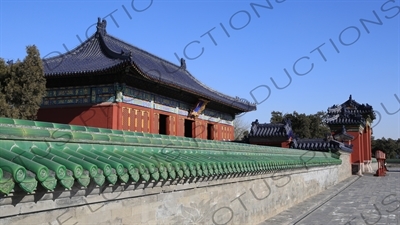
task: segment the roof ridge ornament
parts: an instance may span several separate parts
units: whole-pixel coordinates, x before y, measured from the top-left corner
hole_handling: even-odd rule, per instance
[[[184,58],[181,58],[180,63],[181,61],[181,68],[184,70],[186,70],[186,63]]]
[[[259,124],[258,119],[255,120],[255,121],[251,123],[251,129],[250,134],[255,135],[256,131],[257,131],[257,127]]]
[[[96,28],[97,28],[97,32],[95,33],[102,35],[100,36],[105,36],[106,34],[106,27],[107,23],[105,19],[101,20],[100,16],[99,18],[98,16],[98,20]]]
[[[97,27],[97,31],[95,35],[95,36],[99,41],[100,47],[103,52],[110,57],[115,59],[128,60],[132,61],[132,52],[130,51],[127,52],[125,51],[130,49],[121,49],[120,51],[116,51],[112,49],[107,45],[106,36],[106,27],[107,23],[105,19],[101,20],[101,19],[102,18],[98,17]]]

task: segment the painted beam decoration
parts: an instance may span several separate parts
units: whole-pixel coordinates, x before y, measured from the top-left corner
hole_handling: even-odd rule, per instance
[[[204,110],[209,101],[203,99],[199,99],[199,100],[194,109],[190,112],[189,116],[193,118],[197,118]]]
[[[114,83],[115,97],[115,102],[123,102],[124,93],[126,86],[126,84],[122,83],[124,84]]]

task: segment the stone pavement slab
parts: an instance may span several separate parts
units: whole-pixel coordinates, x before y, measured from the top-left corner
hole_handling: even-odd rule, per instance
[[[371,174],[365,174],[361,177],[357,176],[353,176],[334,186],[279,214],[258,225],[268,225],[272,224],[283,225],[287,224],[310,225],[362,225],[383,224],[396,225],[400,225],[400,168],[391,168],[385,177],[376,177]]]

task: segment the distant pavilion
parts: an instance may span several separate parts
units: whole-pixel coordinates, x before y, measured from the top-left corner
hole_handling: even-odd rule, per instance
[[[296,138],[292,130],[290,120],[285,120],[280,123],[259,123],[257,120],[252,123],[248,139],[250,144],[273,146],[277,146],[287,148],[327,152],[335,152],[342,151],[351,153],[351,163],[353,167],[353,173],[361,174],[367,171],[372,172],[370,166],[372,158],[371,140],[372,134],[372,129],[371,124],[376,117],[372,107],[367,104],[361,104],[352,99],[351,94],[349,99],[341,105],[334,105],[328,108],[328,115],[327,124],[332,132],[324,138],[302,139]]]
[[[338,130],[345,126],[347,133],[354,137],[351,141],[353,151],[351,155],[351,162],[356,171],[360,174],[364,171],[368,171],[372,172],[369,166],[372,158],[372,144],[371,146],[372,129],[371,124],[376,117],[372,106],[365,104],[361,104],[352,99],[351,94],[349,99],[341,105],[334,105],[328,109],[329,118],[327,123],[332,131]],[[338,137],[342,142],[350,142],[350,139],[343,135]]]

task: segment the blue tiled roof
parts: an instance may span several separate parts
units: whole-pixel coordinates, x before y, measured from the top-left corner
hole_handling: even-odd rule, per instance
[[[341,105],[334,105],[328,109],[328,115],[329,119],[327,120],[327,124],[334,125],[356,125],[361,124],[365,125],[367,116],[369,116],[371,120],[374,120],[376,117],[374,112],[372,106],[366,104],[360,104],[354,100],[353,100],[351,94],[349,99]]]
[[[106,31],[106,20],[98,21],[97,28],[97,32],[76,48],[64,54],[55,57],[44,59],[44,68],[46,77],[57,76],[64,76],[82,74],[93,74],[110,72],[117,68],[132,66],[139,74],[148,79],[165,85],[191,93],[196,95],[242,111],[251,111],[256,110],[256,105],[237,97],[235,98],[223,94],[208,87],[199,81],[186,70],[185,61],[182,59],[179,66],[158,57],[110,35]]]
[[[341,129],[338,130],[333,133],[333,136],[335,140],[344,141],[351,140],[355,139],[353,138],[355,137],[347,133],[345,126],[344,124]]]
[[[256,121],[252,123],[252,126],[249,135],[249,137],[283,137],[288,138],[292,136],[293,132],[291,126],[290,120],[286,121],[282,121],[284,122],[278,124],[268,123],[260,124],[257,119]]]
[[[291,144],[290,147],[291,148],[305,150],[319,151],[323,151],[327,152],[330,151],[335,152],[339,150],[341,150],[347,152],[352,152],[352,145],[348,145],[335,140],[319,139],[294,139]]]

